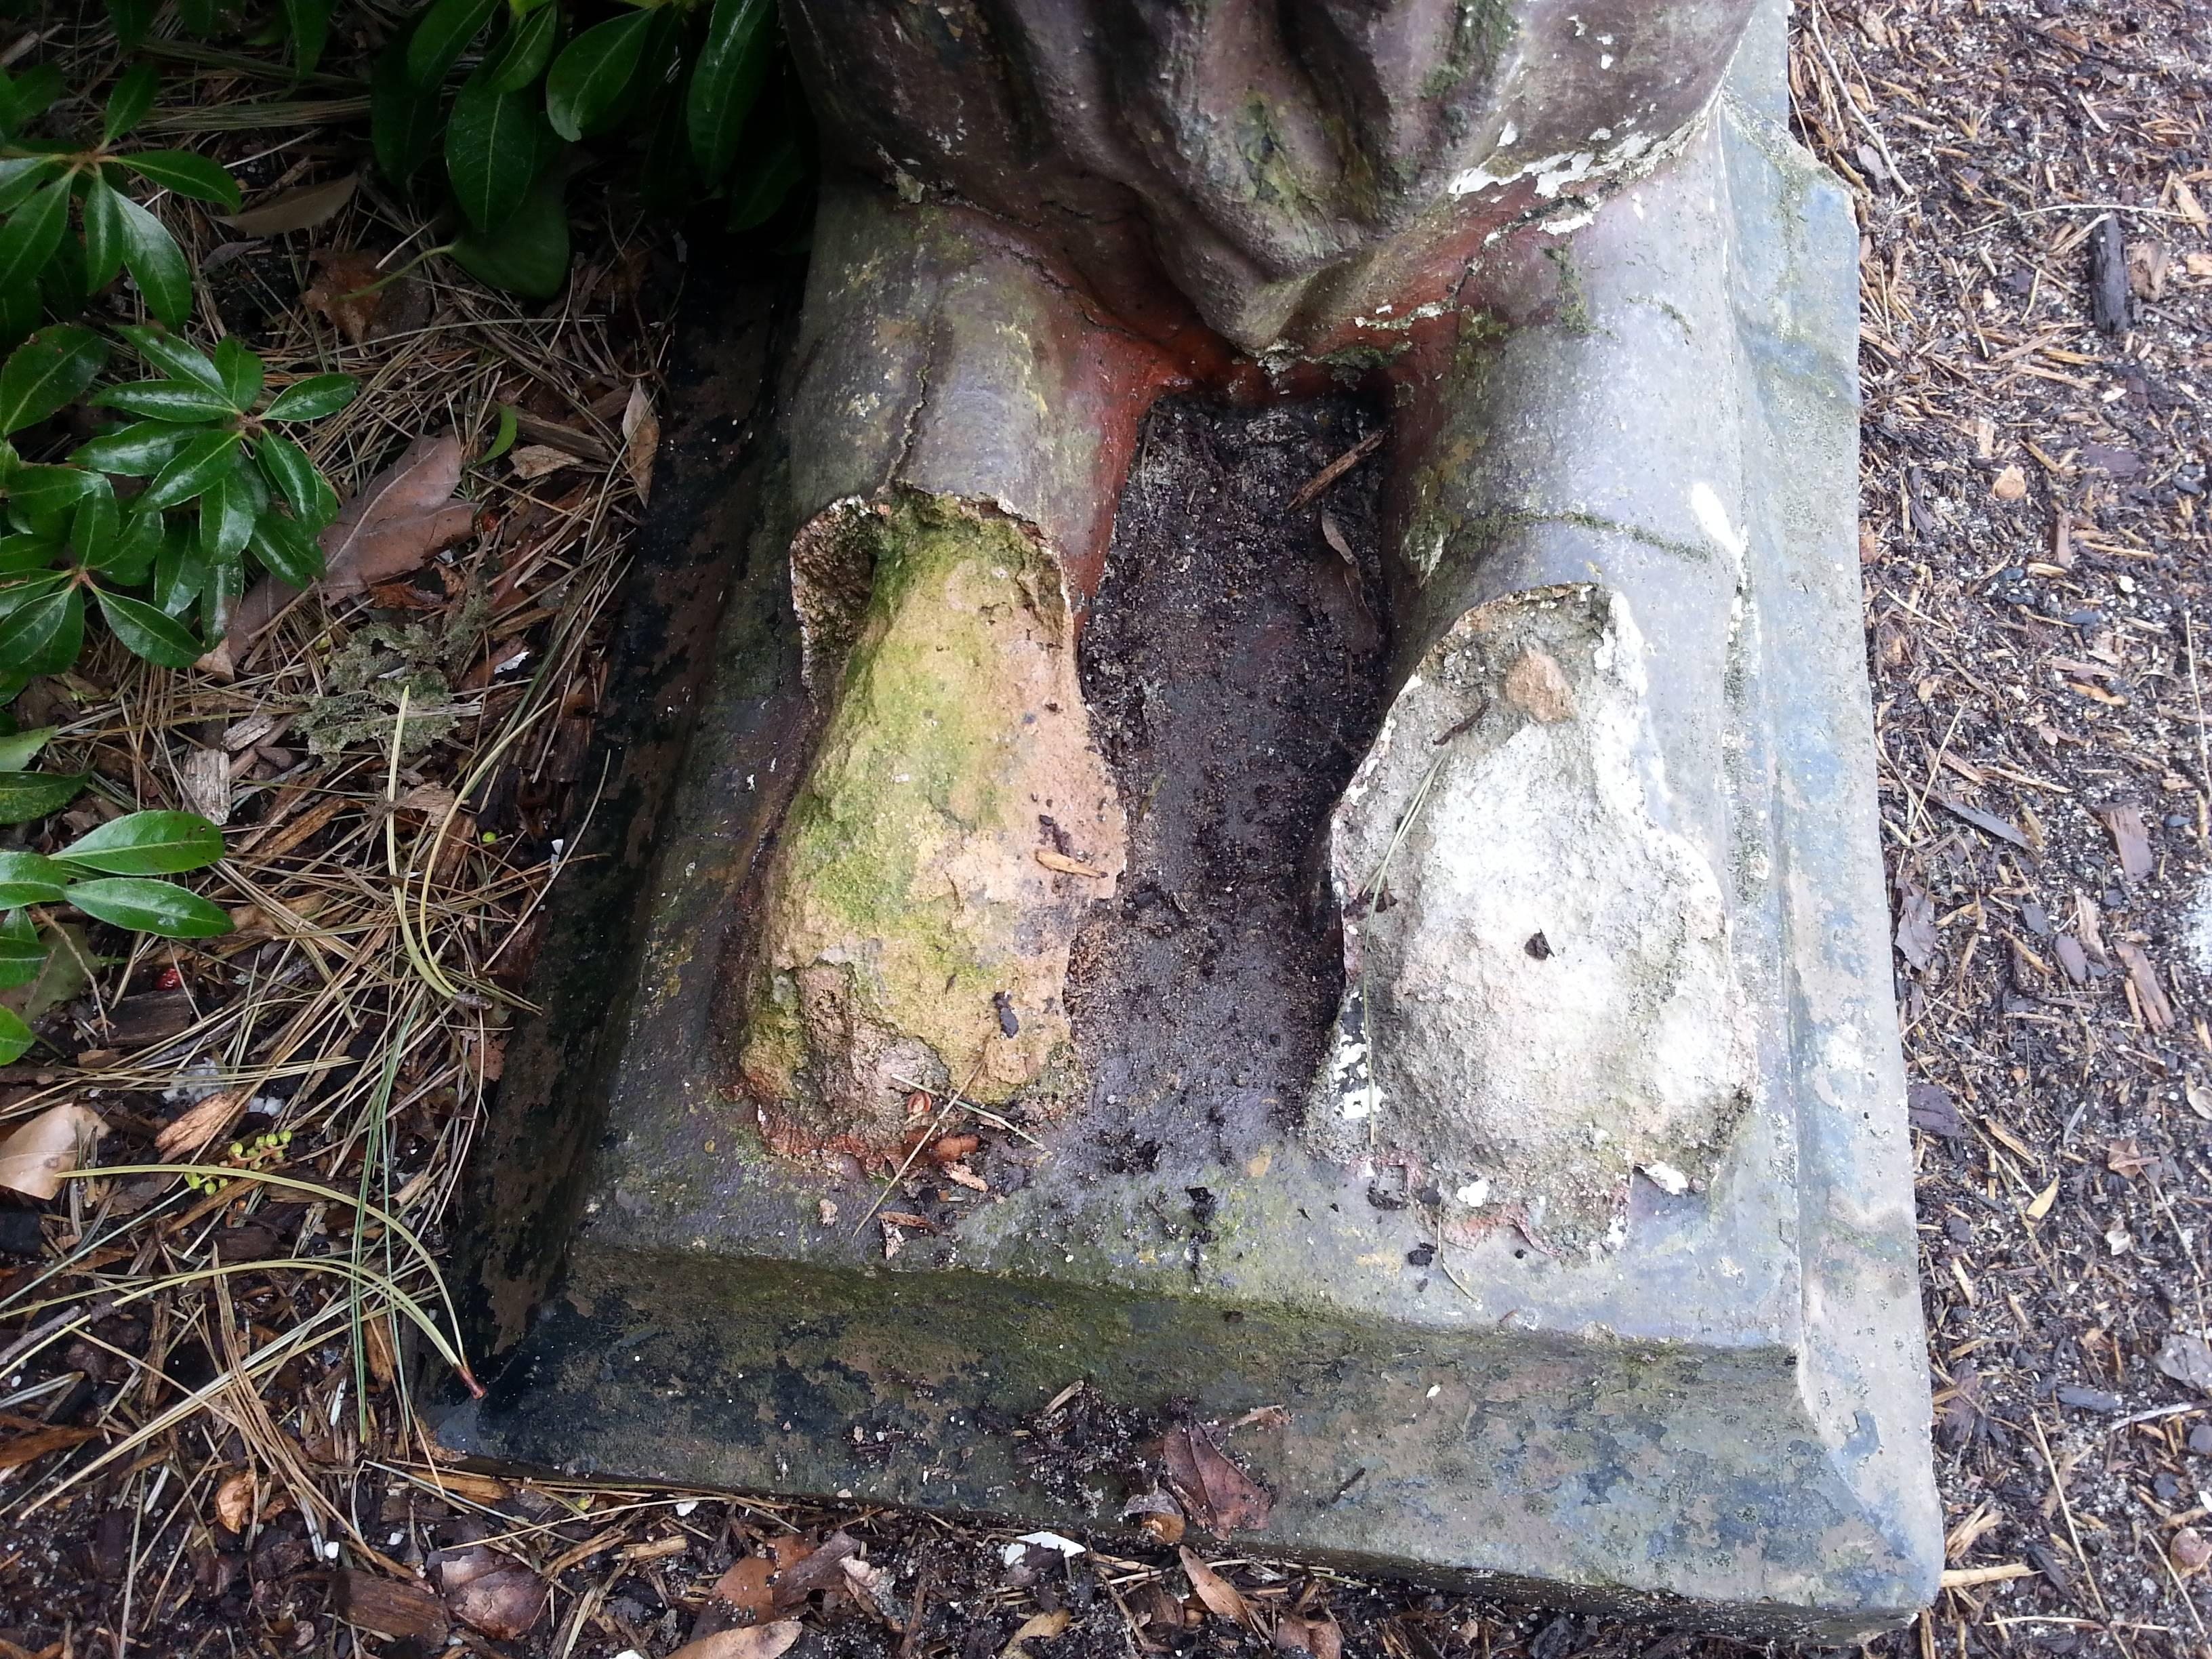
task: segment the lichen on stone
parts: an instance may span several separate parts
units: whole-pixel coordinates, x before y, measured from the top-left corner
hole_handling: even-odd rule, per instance
[[[822,736],[770,854],[741,1000],[738,1070],[771,1142],[787,1152],[832,1148],[877,1154],[898,1146],[908,1127],[905,1101],[912,1088],[957,1089],[981,1103],[1048,1094],[1070,1078],[1072,1052],[1062,992],[1073,933],[1089,903],[1110,896],[1123,864],[1123,824],[1110,775],[1091,741],[1073,661],[1072,626],[1058,560],[1024,526],[994,509],[907,491],[888,500],[836,507],[839,523],[809,526],[812,574],[794,579],[804,622],[811,592],[842,611],[816,612],[810,635],[810,684],[823,711]]]

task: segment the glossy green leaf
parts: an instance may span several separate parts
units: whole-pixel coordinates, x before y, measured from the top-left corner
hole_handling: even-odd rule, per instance
[[[0,851],[0,906],[14,908],[29,904],[60,902],[65,884],[75,877],[75,872],[39,854],[25,851]]]
[[[167,525],[162,514],[155,511],[134,512],[126,514],[104,554],[100,558],[82,557],[83,563],[118,582],[134,586],[146,580],[165,542]]]
[[[119,216],[124,264],[131,274],[149,308],[159,319],[173,326],[181,325],[191,310],[191,272],[183,252],[157,217],[120,192],[113,192],[114,210]]]
[[[104,110],[102,125],[103,143],[111,146],[137,126],[152,109],[159,88],[159,72],[152,64],[141,62],[125,73],[111,91]]]
[[[539,119],[534,96],[526,92],[502,93],[492,89],[480,76],[472,76],[456,94],[442,142],[447,173],[455,201],[471,226],[479,232],[497,228],[522,204],[539,165]]]
[[[556,134],[574,143],[611,110],[637,69],[653,19],[649,13],[640,12],[608,21],[582,33],[564,48],[554,63],[546,82],[546,113]]]
[[[242,411],[250,409],[260,396],[264,380],[264,367],[258,356],[234,335],[228,335],[217,343],[213,357],[232,407]]]
[[[222,832],[213,823],[198,814],[172,811],[141,811],[104,823],[52,855],[54,861],[118,875],[160,875],[203,868],[221,860],[225,851]]]
[[[227,394],[228,387],[224,377],[213,361],[183,339],[163,330],[140,325],[125,325],[116,329],[141,356],[173,379],[191,384],[219,395]]]
[[[35,675],[57,672],[74,664],[82,648],[84,611],[82,591],[70,585],[21,606],[0,621],[0,665],[19,672]]]
[[[104,620],[117,640],[135,654],[158,665],[175,669],[189,667],[204,653],[203,647],[185,624],[154,605],[104,588],[94,588],[94,597]],[[101,864],[100,868],[118,867]]]
[[[520,92],[534,82],[550,60],[559,34],[562,15],[560,6],[548,4],[529,13],[504,33],[498,47],[480,73],[495,92]]]
[[[90,775],[62,775],[22,771],[0,773],[0,823],[15,824],[38,819],[62,809],[82,792]]]
[[[241,552],[250,538],[258,509],[243,467],[236,464],[214,479],[199,496],[199,543],[211,562]]]
[[[60,155],[34,154],[0,158],[0,214],[9,213],[27,199],[31,193],[65,167],[69,163]]]
[[[52,257],[66,228],[71,180],[64,176],[42,185],[0,228],[0,291],[35,295],[37,274]]]
[[[0,1006],[0,1064],[12,1064],[32,1048],[37,1039],[31,1027],[11,1008]]]
[[[69,459],[75,465],[127,477],[153,477],[195,435],[193,427],[158,421],[143,421],[88,441],[72,453]]]
[[[23,465],[12,469],[4,483],[13,514],[32,523],[52,522],[70,514],[85,496],[96,491],[103,482],[98,475],[71,465]]]
[[[0,368],[0,434],[12,433],[44,421],[83,393],[106,360],[106,346],[89,330],[75,325],[61,325],[41,330],[13,352]]]
[[[125,52],[136,52],[145,39],[147,31],[154,27],[154,15],[161,9],[158,0],[107,0],[107,21],[115,26],[115,40]]]
[[[434,89],[426,91],[416,87],[407,76],[405,41],[395,41],[380,54],[372,70],[370,89],[370,124],[372,145],[380,169],[396,184],[407,185],[435,150],[444,119],[441,100]]]
[[[52,565],[66,544],[63,538],[52,534],[16,534],[0,537],[0,578],[19,577]]]
[[[214,937],[230,932],[233,927],[226,913],[210,902],[171,883],[132,878],[105,878],[76,884],[66,890],[67,902],[95,919],[134,931],[178,939]]]
[[[294,587],[307,588],[324,574],[325,562],[321,546],[302,526],[272,510],[261,514],[253,524],[250,545],[264,566],[274,575]]]
[[[327,43],[331,0],[283,0],[283,10],[292,44],[295,72],[303,77],[314,72]]]
[[[246,576],[243,558],[237,554],[207,559],[207,575],[200,593],[202,633],[206,639],[220,640],[226,632],[230,615],[245,590]]]
[[[27,911],[20,909],[9,913],[0,923],[0,989],[11,989],[33,981],[45,963],[48,951]]]
[[[471,274],[490,287],[535,300],[549,299],[559,292],[567,275],[569,258],[568,224],[562,198],[561,168],[556,167],[542,175],[519,210],[495,233],[464,234],[453,243],[453,257]]]
[[[194,528],[180,520],[166,521],[162,541],[154,563],[153,581],[154,602],[165,614],[176,618],[185,615],[198,603],[210,579],[210,570]]]
[[[255,456],[270,481],[290,504],[296,518],[308,529],[319,531],[335,519],[339,505],[336,494],[300,446],[278,434],[269,432],[254,441]]]
[[[227,418],[234,413],[227,394],[177,380],[135,382],[104,388],[89,400],[94,406],[114,409],[152,420],[180,424],[198,424]]]
[[[71,579],[67,570],[48,569],[16,580],[10,580],[0,584],[0,617],[10,616],[23,607],[63,590]]]
[[[167,465],[137,501],[143,508],[167,508],[193,499],[234,469],[241,434],[233,429],[215,429],[198,434]]]
[[[227,169],[211,159],[185,151],[153,151],[130,154],[117,158],[126,167],[160,186],[191,199],[215,204],[234,214],[242,205],[240,186]]]
[[[693,68],[686,103],[687,126],[693,159],[704,182],[711,188],[720,184],[734,161],[743,126],[764,82],[769,62],[775,9],[772,0],[714,0],[704,45]]]
[[[442,82],[454,63],[491,19],[501,0],[435,0],[416,27],[407,46],[405,66],[408,78],[417,88],[434,89]]]
[[[52,738],[58,728],[51,726],[0,737],[0,773],[18,773],[22,771]]]
[[[0,70],[0,132],[14,133],[41,114],[67,89],[59,69],[52,64],[39,64],[13,77]]]
[[[352,377],[341,374],[324,374],[303,378],[279,392],[263,412],[264,420],[290,422],[319,419],[346,406],[358,392],[358,382]]]
[[[112,486],[105,477],[100,477],[98,487],[86,494],[73,513],[70,539],[80,562],[93,562],[112,551],[120,527],[120,514]]]
[[[125,223],[119,206],[120,194],[103,179],[95,177],[88,182],[81,205],[82,222],[86,285],[92,289],[103,289],[116,278],[123,268],[126,243]]]

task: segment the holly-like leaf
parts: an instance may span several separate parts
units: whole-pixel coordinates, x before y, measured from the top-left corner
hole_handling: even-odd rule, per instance
[[[270,574],[295,588],[307,588],[322,577],[325,567],[322,550],[315,538],[296,522],[273,510],[262,514],[253,523],[251,542],[252,550]]]
[[[15,466],[6,476],[5,490],[15,515],[33,524],[51,522],[70,514],[83,498],[97,490],[104,482],[98,475],[74,466],[29,464]]]
[[[579,140],[612,109],[637,69],[653,18],[650,12],[640,11],[597,25],[577,36],[556,58],[546,81],[546,113],[556,132],[571,143]]]
[[[191,270],[181,250],[157,217],[119,191],[112,193],[113,210],[118,218],[123,264],[128,268],[149,309],[159,319],[173,326],[180,326],[191,311]]]
[[[155,605],[105,588],[94,588],[95,600],[112,633],[128,649],[143,659],[168,668],[188,668],[204,654],[204,647],[185,624]]]
[[[61,810],[82,793],[89,778],[89,774],[60,775],[20,771],[0,773],[0,823],[14,824],[32,821]]]
[[[245,467],[234,464],[210,484],[199,497],[200,544],[211,562],[238,554],[246,547],[259,510]]]
[[[294,422],[319,419],[343,408],[357,394],[359,383],[351,376],[333,374],[311,376],[295,382],[277,393],[262,414],[264,421]]]
[[[0,667],[27,675],[58,672],[74,664],[82,649],[84,609],[82,592],[71,585],[18,607],[0,622]]]
[[[339,504],[334,491],[299,444],[270,432],[255,440],[255,456],[270,482],[289,502],[297,519],[308,530],[319,530],[336,516]]]
[[[228,915],[210,901],[167,882],[132,878],[105,878],[77,883],[66,890],[66,901],[94,918],[126,929],[176,939],[214,937],[233,931]]]
[[[71,193],[71,179],[64,175],[42,185],[0,228],[0,294],[29,295],[35,302],[38,275],[58,246],[66,227],[68,205]]]
[[[234,335],[227,335],[216,345],[213,357],[232,407],[242,411],[252,408],[260,395],[264,380],[264,366],[257,355]]]
[[[0,923],[0,989],[11,989],[33,981],[46,962],[46,948],[27,911],[20,909],[9,913]]]
[[[119,205],[120,193],[96,175],[88,181],[82,203],[86,287],[91,289],[103,289],[121,272],[125,253],[126,229]]]
[[[141,507],[160,509],[178,506],[196,497],[234,469],[241,434],[235,429],[209,430],[193,438],[162,471],[138,499]]]
[[[89,400],[96,407],[111,408],[155,421],[195,424],[223,418],[234,413],[226,393],[179,380],[139,381],[104,388]]]
[[[140,356],[173,380],[186,382],[221,396],[227,396],[228,385],[213,361],[179,337],[162,330],[141,325],[125,325],[117,330]]]
[[[185,151],[136,152],[117,158],[123,165],[158,185],[190,198],[216,204],[234,214],[241,205],[240,190],[235,179],[222,166],[209,158]]]
[[[186,614],[199,599],[210,579],[210,568],[193,528],[180,520],[164,521],[163,538],[153,567],[154,604],[166,615],[177,618]]]
[[[159,87],[159,72],[151,63],[141,62],[125,73],[111,91],[103,114],[103,144],[112,146],[139,125],[152,108]]]
[[[89,441],[70,454],[71,465],[125,477],[153,477],[195,435],[193,427],[149,419]]]
[[[520,92],[534,82],[550,61],[559,33],[563,12],[558,5],[548,4],[538,8],[506,32],[495,54],[488,60],[481,74],[495,92]]]
[[[100,338],[88,329],[73,325],[60,325],[40,331],[9,355],[0,368],[0,434],[12,433],[42,422],[83,393],[105,362],[107,350]]]
[[[775,6],[772,0],[715,0],[704,44],[693,70],[686,102],[687,129],[693,158],[702,178],[709,187],[719,185],[733,163],[742,129],[764,81],[769,60]]]
[[[53,855],[53,861],[118,875],[153,875],[175,873],[204,867],[222,859],[225,847],[220,830],[209,820],[194,813],[170,811],[139,811],[98,826]]]
[[[101,556],[94,559],[80,551],[81,561],[88,568],[100,572],[116,581],[134,586],[145,581],[164,543],[167,526],[163,515],[157,511],[133,512],[125,516],[118,529]]]
[[[68,867],[28,851],[0,851],[0,905],[12,908],[29,904],[60,902],[64,886],[74,876]]]
[[[313,74],[327,42],[331,0],[283,0],[283,9],[293,47],[295,73],[302,77]]]

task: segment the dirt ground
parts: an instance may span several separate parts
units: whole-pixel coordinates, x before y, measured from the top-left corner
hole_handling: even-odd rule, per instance
[[[1800,7],[1791,87],[1802,137],[1850,180],[1862,210],[1865,410],[1862,553],[1915,1141],[1950,1583],[1929,1616],[1872,1648],[1900,1659],[2023,1654],[2212,1655],[2212,611],[2206,389],[2212,386],[2212,8],[2203,0],[1871,0],[1857,8]],[[351,1347],[338,1327],[261,1373],[265,1413],[226,1394],[194,1414],[176,1403],[224,1376],[234,1319],[96,1308],[68,1347],[18,1364],[31,1340],[115,1278],[171,1261],[171,1243],[125,1244],[42,1279],[39,1223],[0,1211],[0,1659],[254,1653],[658,1659],[750,1613],[799,1619],[792,1655],[1098,1656],[1297,1648],[1411,1659],[1685,1659],[1737,1644],[1336,1579],[1231,1557],[1194,1574],[1170,1547],[1074,1558],[932,1519],[434,1474],[386,1385],[368,1438],[355,1431]],[[539,869],[585,803],[591,677],[561,617],[599,615],[621,538],[641,516],[603,441],[665,313],[650,259],[611,233],[592,279],[611,318],[538,417],[580,469],[501,500],[505,649],[567,650],[553,740],[481,816],[517,868]],[[479,1060],[410,1069],[385,1175],[393,1190],[458,1158],[485,1073]],[[1144,701],[1115,672],[1141,662],[1107,625],[1085,664],[1117,759],[1143,746]],[[288,327],[307,273],[271,266],[240,274],[241,329]],[[321,1309],[275,1273],[238,1286],[241,1336]],[[366,808],[290,845],[331,883],[380,821]],[[65,1492],[55,1474],[115,1413],[155,1431]],[[342,1060],[410,1005],[380,982],[354,995],[332,1051]],[[252,1247],[274,1257],[327,1221],[307,1203],[257,1209]],[[553,382],[542,331],[470,313],[505,357]],[[1323,562],[1309,573],[1334,649],[1358,630]],[[1126,1001],[1185,969],[1131,961],[1092,983]],[[116,1113],[125,1151],[176,1109],[144,1092]],[[1352,434],[1342,411],[1282,440],[1297,463]],[[530,891],[487,876],[505,929],[526,931]],[[1190,444],[1154,459],[1164,480],[1188,486],[1205,465]],[[385,762],[374,757],[325,787],[371,800]],[[417,372],[412,345],[369,343],[386,382]],[[458,783],[476,750],[421,761],[422,781]],[[546,526],[575,519],[593,536],[547,555]],[[1115,1424],[1089,1421],[1066,1431],[1114,1456]],[[1188,534],[1205,520],[1188,494],[1158,533]],[[429,615],[454,596],[425,577],[406,605]],[[289,1443],[289,1464],[253,1462],[266,1431]],[[1203,859],[1218,850],[1164,842],[1153,857]],[[415,1576],[441,1550],[444,1596]],[[185,712],[203,722],[240,716],[204,699]],[[10,1103],[56,1083],[18,1076]]]

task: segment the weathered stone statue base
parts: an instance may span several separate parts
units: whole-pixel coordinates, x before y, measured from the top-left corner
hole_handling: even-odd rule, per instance
[[[448,1446],[571,1471],[942,1509],[1073,1528],[1119,1524],[1120,1492],[1071,1505],[1032,1481],[1014,1428],[1079,1378],[1111,1401],[1224,1421],[1271,1406],[1232,1445],[1275,1501],[1239,1548],[1766,1636],[1850,1641],[1906,1617],[1931,1595],[1940,1563],[1901,1073],[1891,1000],[1856,558],[1855,229],[1843,195],[1760,110],[1725,97],[1673,163],[1571,222],[1515,234],[1545,303],[1523,317],[1463,318],[1452,365],[1389,411],[1404,562],[1390,707],[1316,859],[1343,924],[1343,1003],[1310,1098],[1222,1103],[1222,1129],[1118,1170],[1071,1153],[1096,1098],[1022,1113],[1066,1060],[1059,981],[1086,908],[1111,898],[1135,841],[1072,693],[1071,599],[1048,576],[1103,556],[1096,510],[1130,459],[1082,401],[1141,383],[1054,294],[966,264],[960,304],[915,285],[947,218],[830,207],[808,316],[872,304],[882,325],[802,341],[811,395],[854,423],[850,443],[795,446],[727,610],[718,672],[663,839],[636,991],[600,1073],[540,1090],[544,1110],[605,1115],[558,1292],[526,1319],[550,1210],[477,1223],[489,1320],[514,1352],[486,1398],[445,1420]],[[1042,1153],[943,1231],[910,1231],[892,1258],[871,1212],[886,1182],[838,1156],[900,1162],[957,1091],[1012,1112]],[[510,1127],[479,1190],[526,1192],[535,1144]],[[823,665],[848,665],[842,704],[809,701]],[[1060,726],[996,748],[1016,710]],[[1028,919],[1010,954],[994,905]],[[943,331],[918,357],[900,319]]]

